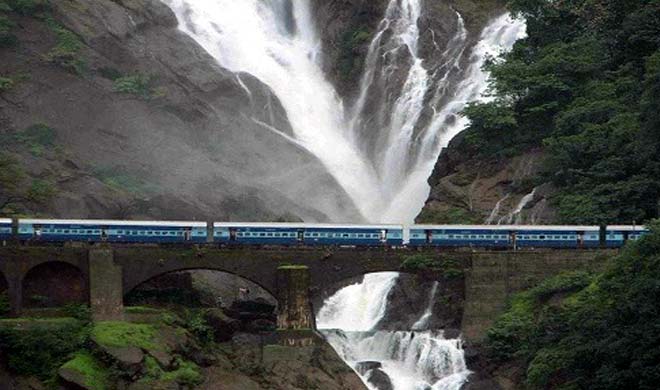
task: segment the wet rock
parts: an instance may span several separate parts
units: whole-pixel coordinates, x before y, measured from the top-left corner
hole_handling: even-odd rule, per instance
[[[88,390],[94,390],[93,388],[86,384],[86,379],[85,375],[77,370],[62,367],[58,369],[58,374],[61,379],[67,383],[73,385],[77,388]]]
[[[390,378],[385,372],[379,369],[373,369],[369,374],[367,381],[374,386],[377,390],[393,390],[394,388]]]
[[[97,343],[97,347],[107,356],[113,361],[124,371],[131,377],[135,376],[141,370],[144,357],[143,351],[139,348],[130,346],[128,347],[111,347],[102,345]]]
[[[248,323],[246,327],[246,331],[254,333],[265,332],[273,331],[277,329],[277,325],[274,321],[267,319],[256,319]]]
[[[275,309],[275,305],[271,304],[266,300],[262,298],[258,298],[253,300],[242,300],[234,301],[229,309],[233,312],[236,312],[247,315],[272,315]]]
[[[356,363],[355,367],[356,371],[362,375],[364,375],[369,371],[375,369],[379,369],[382,367],[382,363],[378,361],[363,361]]]
[[[446,328],[448,329],[443,329],[443,337],[446,339],[457,339],[460,337],[461,333],[460,329],[452,328]]]

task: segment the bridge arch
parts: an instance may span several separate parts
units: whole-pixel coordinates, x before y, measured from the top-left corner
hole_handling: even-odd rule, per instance
[[[225,269],[224,267],[202,266],[183,266],[178,268],[156,269],[148,273],[146,277],[136,278],[128,278],[124,283],[123,290],[123,294],[125,297],[131,292],[142,285],[153,281],[161,277],[179,272],[192,271],[211,271],[224,273],[248,281],[264,290],[275,299],[277,297],[275,289],[271,286],[263,284],[261,281],[251,276],[244,273]]]
[[[72,303],[83,304],[87,304],[89,300],[89,293],[87,279],[84,272],[78,267],[68,262],[60,261],[47,261],[39,264],[31,268],[23,277],[21,282],[22,294],[22,307],[26,308],[49,307],[57,307]]]

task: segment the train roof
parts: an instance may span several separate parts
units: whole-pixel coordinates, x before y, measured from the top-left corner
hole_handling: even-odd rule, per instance
[[[630,231],[644,231],[648,230],[645,226],[641,225],[608,225],[607,228],[609,230]]]
[[[151,226],[158,227],[156,226],[179,227],[206,227],[206,222],[180,221],[146,221],[124,220],[92,220],[94,219],[87,220],[65,219],[19,219],[19,224],[23,223],[32,224],[52,224],[56,225],[63,224],[90,225],[100,225],[123,226]]]
[[[8,223],[12,223],[12,220],[8,218],[0,218],[0,223],[4,223],[2,224]]]
[[[327,223],[270,223],[248,222],[215,222],[213,227],[261,227],[294,228],[328,228],[361,229],[403,229],[403,225],[390,224],[372,225],[333,224]]]
[[[600,230],[599,226],[594,225],[590,226],[554,225],[411,225],[409,229],[440,230],[453,230],[457,229],[468,230],[496,230],[509,231],[514,230],[518,231],[523,230],[534,230],[557,231],[573,230],[576,231],[585,231]]]

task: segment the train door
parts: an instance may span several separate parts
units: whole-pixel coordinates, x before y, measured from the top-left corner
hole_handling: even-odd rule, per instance
[[[630,238],[630,232],[626,231],[624,231],[623,234],[623,240],[624,244],[627,243],[627,242]]]
[[[37,239],[37,240],[41,239],[43,231],[43,229],[42,225],[33,225],[33,238]]]
[[[237,237],[237,232],[235,228],[229,228],[229,238],[230,242],[235,242]]]
[[[380,242],[382,243],[386,243],[387,241],[387,230],[384,229],[380,231]]]
[[[297,240],[300,244],[301,243],[304,241],[304,231],[303,229],[299,229],[297,232]]]
[[[579,248],[583,248],[584,246],[584,232],[582,231],[578,232],[577,233],[577,247]]]
[[[185,228],[184,231],[184,240],[187,241],[191,241],[192,235],[192,233],[191,228]]]
[[[511,247],[514,251],[517,250],[517,233],[514,231],[513,231],[509,233],[509,235],[510,243]]]
[[[108,238],[108,234],[107,233],[108,227],[106,226],[101,226],[101,241],[106,242]]]
[[[427,244],[431,244],[433,241],[433,234],[432,230],[427,230],[425,231],[426,235],[426,242]]]

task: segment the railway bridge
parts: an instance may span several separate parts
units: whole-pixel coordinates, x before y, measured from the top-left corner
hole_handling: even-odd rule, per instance
[[[278,301],[278,328],[283,329],[311,329],[315,327],[312,303],[323,291],[367,273],[391,271],[402,271],[402,263],[411,255],[418,254],[439,259],[452,259],[462,267],[464,294],[462,330],[466,338],[479,339],[504,307],[507,297],[512,293],[531,286],[548,277],[568,270],[599,270],[615,250],[546,250],[504,251],[477,251],[469,250],[445,251],[436,249],[380,248],[361,249],[351,248],[284,247],[278,248],[221,248],[208,246],[190,247],[172,247],[132,245],[25,246],[16,244],[0,247],[0,291],[7,290],[13,315],[21,315],[28,298],[55,296],[59,294],[76,294],[90,305],[94,320],[117,320],[123,318],[123,297],[138,285],[162,275],[177,271],[202,269],[226,272],[256,283],[272,294]],[[441,281],[446,280],[441,271],[420,275]]]

